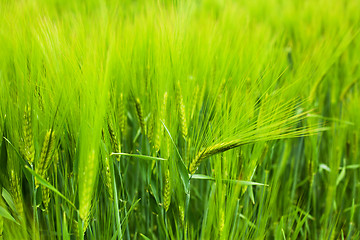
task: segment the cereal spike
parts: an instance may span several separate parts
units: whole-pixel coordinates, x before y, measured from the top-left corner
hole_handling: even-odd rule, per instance
[[[126,115],[125,112],[125,104],[123,98],[123,93],[121,93],[120,96],[118,105],[119,109],[119,124],[121,133],[124,134],[125,130]]]
[[[51,199],[50,198],[50,191],[47,187],[43,186],[41,186],[42,194],[42,198],[45,210],[46,211],[48,211],[48,206]],[[49,177],[48,177],[46,179],[49,183],[50,179]]]
[[[108,133],[109,131],[111,145],[113,152],[121,152],[120,146],[117,139],[115,132],[113,128],[113,126],[110,120],[108,118]],[[116,158],[119,162],[120,158],[119,155],[118,157],[117,155]]]
[[[113,198],[113,184],[111,176],[110,167],[110,162],[108,157],[106,155],[103,162],[103,169],[104,177],[106,188],[108,192],[109,196],[109,198],[112,202]]]
[[[184,207],[181,205],[179,205],[179,214],[180,226],[183,227],[185,226],[184,219],[184,214],[185,216],[184,211]]]
[[[193,96],[192,105],[191,103],[192,108],[190,118],[190,120],[192,120],[196,109],[197,107],[198,98],[199,94],[199,85],[196,85]]]
[[[179,80],[177,83],[176,92],[176,97],[177,105],[179,116],[180,124],[180,128],[183,138],[186,139],[188,132],[186,118],[185,110],[185,106],[183,100],[183,98],[181,92],[181,88]]]
[[[138,119],[142,133],[145,134],[145,125],[143,112],[140,100],[141,99],[137,98],[136,97],[135,102],[136,111]]]
[[[161,138],[163,134],[164,130],[164,126],[163,126],[162,122],[165,122],[166,113],[167,99],[167,92],[164,93],[163,103],[160,112],[160,119],[157,120],[160,120],[156,122],[156,127],[155,131],[156,131],[154,138],[154,147],[156,152],[158,152],[160,150],[161,144]]]
[[[43,145],[41,152],[40,158],[36,164],[35,168],[35,172],[41,176],[41,177],[45,178],[46,171],[47,171],[51,164],[55,146],[55,132],[50,129],[49,129],[45,136],[44,142]],[[36,188],[40,185],[36,179],[35,179],[35,184]]]
[[[224,230],[225,222],[225,214],[223,208],[221,208],[219,214],[219,239],[222,240],[226,239],[225,236]]]
[[[84,223],[84,227],[83,229],[85,232],[88,225],[91,208],[93,195],[94,191],[94,187],[97,171],[96,159],[95,150],[93,149],[89,154],[86,163],[84,163],[84,167],[82,172],[78,173],[83,175],[81,177],[82,181],[79,184],[79,213],[80,217]]]
[[[24,137],[24,155],[27,161],[32,165],[34,160],[35,153],[33,141],[32,122],[31,111],[31,107],[28,105],[25,106],[24,115],[23,131]]]
[[[153,143],[154,129],[155,120],[154,117],[155,117],[153,113],[152,116],[151,114],[147,123],[147,136],[150,143]]]
[[[20,181],[14,170],[11,170],[10,173],[10,182],[12,197],[13,197],[17,213],[18,213],[21,218],[23,218],[24,214],[24,211],[22,199],[22,194],[21,190]],[[22,219],[23,221],[26,219]]]
[[[202,161],[204,159],[208,157],[219,153],[224,152],[230,149],[240,146],[243,143],[233,140],[235,141],[231,141],[223,143],[216,144],[209,147],[199,152],[191,162],[189,170],[190,174],[194,174]]]
[[[166,212],[168,211],[171,201],[171,186],[170,173],[168,168],[165,173],[165,177],[164,194],[164,200],[163,206]]]

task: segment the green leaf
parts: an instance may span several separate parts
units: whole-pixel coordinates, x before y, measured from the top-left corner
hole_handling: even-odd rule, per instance
[[[70,240],[70,236],[68,230],[67,222],[66,220],[66,216],[64,212],[63,217],[63,228],[62,226],[63,232],[63,239],[66,240]]]
[[[6,202],[13,212],[16,212],[16,208],[13,200],[9,192],[4,188],[2,190],[2,196]]]
[[[237,180],[226,179],[222,179],[222,181],[232,183],[234,183],[247,186],[269,186],[266,184],[249,181]],[[193,179],[202,180],[206,180],[215,181],[215,178],[206,175],[200,174],[194,174],[192,175],[188,175]]]
[[[71,205],[73,208],[77,210],[74,204],[62,194],[54,187],[39,175],[29,167],[27,166],[24,167],[38,180],[40,184],[48,188],[52,191],[58,195]]]
[[[178,168],[180,176],[181,179],[186,193],[189,192],[190,184],[190,180],[187,168],[186,167],[181,159],[179,159],[178,162]]]
[[[134,157],[144,160],[152,160],[163,161],[167,161],[167,159],[155,157],[144,155],[136,154],[120,153],[112,153],[110,154],[111,156],[115,155],[119,155],[123,156]]]
[[[337,178],[336,182],[336,186],[338,186],[339,183],[344,179],[346,172],[346,164],[344,160],[344,166],[341,171]]]
[[[0,207],[0,216],[5,218],[17,224],[18,225],[20,225],[11,215],[6,209],[1,206]]]
[[[140,197],[134,204],[132,204],[129,210],[126,214],[126,215],[123,220],[121,224],[122,226],[125,222],[125,220],[126,222],[130,214],[141,199]]]
[[[237,180],[222,180],[230,183],[234,183],[247,186],[269,186],[269,185],[261,183],[249,181]]]
[[[215,181],[215,178],[205,175],[201,174],[192,174],[194,175],[189,174],[189,177],[190,175],[192,179],[204,180],[208,180]]]
[[[148,240],[150,240],[150,238],[146,237],[144,234],[140,233],[140,235],[143,239]]]

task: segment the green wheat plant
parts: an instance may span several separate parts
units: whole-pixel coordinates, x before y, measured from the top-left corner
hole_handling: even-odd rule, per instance
[[[128,239],[360,239],[360,107],[360,13],[360,2],[356,0],[339,1],[331,0],[308,1],[258,0],[251,1],[221,0],[124,0],[92,0],[86,1],[30,0],[16,1],[0,0],[0,240],[55,239],[61,240]]]

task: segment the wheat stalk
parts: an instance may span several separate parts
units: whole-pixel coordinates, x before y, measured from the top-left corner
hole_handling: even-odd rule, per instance
[[[45,136],[45,137],[39,160],[36,162],[35,171],[39,175],[44,178],[47,171],[51,164],[55,146],[55,132],[50,129],[49,129]],[[36,189],[39,185],[39,184],[36,178],[35,179],[35,183]]]

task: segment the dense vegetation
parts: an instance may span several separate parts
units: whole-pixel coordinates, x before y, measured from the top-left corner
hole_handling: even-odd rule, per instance
[[[360,2],[356,0],[276,0],[230,1],[210,0],[184,1],[118,1],[0,0],[0,239],[360,239],[360,161],[360,68]]]

